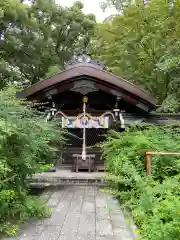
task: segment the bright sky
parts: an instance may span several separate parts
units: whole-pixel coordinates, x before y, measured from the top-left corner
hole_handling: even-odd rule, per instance
[[[89,14],[89,13],[93,13],[95,15],[98,22],[102,21],[109,16],[113,14],[116,14],[116,10],[112,8],[108,8],[105,12],[103,12],[99,5],[100,0],[81,0],[82,3],[83,1],[84,7],[84,13]],[[77,0],[56,0],[56,2],[64,6],[70,6]]]

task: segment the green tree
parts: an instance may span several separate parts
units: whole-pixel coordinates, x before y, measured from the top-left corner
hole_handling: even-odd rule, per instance
[[[0,239],[2,239],[1,233],[9,235],[14,235],[18,229],[18,224],[33,216],[37,216],[41,217],[47,214],[47,210],[41,201],[40,201],[35,197],[29,196],[29,183],[28,178],[31,178],[34,173],[39,172],[42,167],[47,166],[46,163],[52,163],[52,159],[58,155],[51,143],[53,142],[60,143],[64,142],[64,134],[55,122],[50,122],[46,123],[44,120],[44,116],[34,110],[25,102],[15,98],[15,92],[18,90],[11,87],[0,91],[0,169]]]
[[[179,92],[180,86],[180,43],[178,39],[177,41],[174,45],[169,47],[165,53],[159,61],[157,65],[158,69],[168,75],[169,82],[167,96],[163,102],[161,108],[160,106],[159,111],[168,112],[172,113],[175,112],[180,112],[180,105],[179,101],[180,97],[180,90]]]
[[[55,65],[59,65],[59,69],[64,68],[65,64],[74,54],[85,51],[90,39],[90,36],[93,34],[95,22],[95,17],[92,15],[86,15],[82,12],[83,4],[77,1],[73,6],[68,8],[58,5],[52,0],[41,0],[31,1],[31,4],[26,5],[18,0],[13,1],[11,0],[7,0],[0,3],[0,24],[1,28],[0,37],[0,46],[1,58],[3,62],[7,63],[7,65],[16,69],[16,72],[19,71],[23,82],[28,79],[30,83],[35,83],[45,76],[49,68]],[[3,77],[10,79],[9,75],[4,73]]]
[[[1,89],[3,87],[5,83],[8,83],[19,80],[21,78],[21,74],[15,64],[10,64],[11,49],[13,44],[17,47],[18,42],[13,36],[9,36],[8,40],[7,38],[6,40],[6,32],[11,31],[14,27],[15,31],[18,30],[18,26],[22,23],[26,25],[28,21],[28,16],[25,8],[23,4],[19,3],[21,2],[17,0],[5,0],[0,2],[0,85]]]
[[[171,48],[176,43],[179,36],[180,20],[179,10],[180,0],[175,0],[173,6],[170,1],[158,0],[152,0],[146,5],[141,1],[137,1],[134,3],[123,9],[120,16],[114,17],[113,19],[98,25],[97,32],[97,37],[93,41],[93,48],[94,56],[99,58],[104,61],[112,72],[125,78],[133,82],[138,85],[141,85],[153,95],[158,98],[160,103],[161,103],[168,97],[171,80],[168,71],[163,71],[159,66],[159,61],[162,61],[162,56],[167,57],[167,50],[172,52]]]

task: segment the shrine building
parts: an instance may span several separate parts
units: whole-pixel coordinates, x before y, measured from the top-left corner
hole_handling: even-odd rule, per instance
[[[69,131],[67,144],[63,149],[62,157],[63,159],[62,164],[70,165],[74,165],[74,154],[85,161],[89,160],[88,156],[91,156],[94,160],[94,168],[103,167],[103,160],[101,157],[101,150],[98,146],[99,143],[104,140],[106,132],[111,128],[112,124],[116,122],[119,123],[119,131],[123,131],[128,126],[136,122],[151,121],[152,117],[150,113],[156,106],[157,100],[145,91],[124,79],[114,75],[106,70],[105,66],[101,62],[89,60],[77,60],[67,65],[65,70],[59,73],[45,79],[29,87],[16,95],[20,98],[25,98],[30,101],[36,101],[42,103],[48,111],[46,117],[46,121],[49,121],[53,118],[61,119],[60,120],[62,128],[66,128]]]

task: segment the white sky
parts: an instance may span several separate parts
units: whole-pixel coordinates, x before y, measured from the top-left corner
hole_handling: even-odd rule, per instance
[[[103,12],[99,5],[100,0],[81,0],[82,3],[83,1],[84,7],[83,11],[87,14],[92,13],[95,15],[98,22],[102,21],[109,16],[113,14],[116,14],[116,10],[112,8],[107,8],[105,12]],[[72,5],[76,0],[57,0],[55,1],[63,6],[67,6],[68,7]]]

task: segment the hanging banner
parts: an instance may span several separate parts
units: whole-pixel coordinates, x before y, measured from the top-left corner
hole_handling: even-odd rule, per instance
[[[85,124],[85,128],[108,128],[109,126],[109,117],[97,117],[92,119],[87,117],[83,118],[72,119],[74,118],[70,117],[67,117],[69,118],[62,117],[62,128],[83,128]]]

